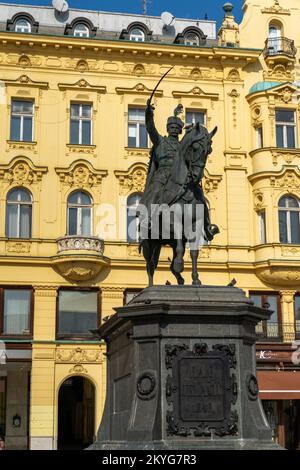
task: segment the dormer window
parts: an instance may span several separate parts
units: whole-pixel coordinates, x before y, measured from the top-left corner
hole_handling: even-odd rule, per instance
[[[130,31],[130,40],[133,41],[144,42],[145,40],[145,36],[144,32],[140,29],[139,28],[135,28]]]
[[[199,46],[199,37],[194,33],[189,33],[184,37],[184,41],[185,45],[195,46]]]
[[[82,24],[78,24],[74,29],[74,37],[89,37],[89,29],[86,25]]]
[[[31,24],[25,19],[20,19],[16,21],[15,26],[15,32],[22,33],[31,33]]]

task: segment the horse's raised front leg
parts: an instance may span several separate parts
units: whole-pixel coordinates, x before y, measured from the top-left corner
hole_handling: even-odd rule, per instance
[[[197,263],[199,252],[199,250],[190,250],[190,254],[192,262],[192,284],[195,285],[201,285],[201,282],[199,278],[198,272]]]

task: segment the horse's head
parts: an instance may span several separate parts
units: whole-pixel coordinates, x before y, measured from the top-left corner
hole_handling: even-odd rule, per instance
[[[206,128],[198,122],[196,124],[189,128],[184,138],[185,142],[186,148],[191,148],[194,154],[198,154],[198,158],[206,159],[207,155],[212,152],[212,140],[217,131],[217,127],[216,126],[210,134]]]

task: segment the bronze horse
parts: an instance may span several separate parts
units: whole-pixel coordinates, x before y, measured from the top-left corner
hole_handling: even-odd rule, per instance
[[[140,248],[146,261],[149,286],[153,286],[153,276],[158,263],[162,245],[169,245],[173,250],[173,258],[171,262],[170,269],[176,278],[178,284],[184,284],[184,279],[181,274],[184,269],[184,256],[187,243],[191,246],[190,252],[192,263],[192,285],[201,285],[198,272],[197,263],[199,252],[199,243],[194,240],[196,230],[203,230],[203,240],[211,241],[215,234],[219,233],[218,227],[210,223],[209,210],[203,192],[201,184],[207,159],[212,150],[211,146],[213,137],[217,131],[217,127],[210,133],[199,122],[188,129],[180,143],[180,147],[173,165],[173,169],[162,195],[162,202],[169,207],[175,207],[183,209],[172,212],[173,218],[169,219],[164,217],[164,210],[163,205],[159,217],[159,234],[157,238],[151,237],[150,227],[147,234],[142,234],[140,242]],[[190,215],[189,220],[193,240],[183,229],[186,224],[184,207],[188,207]],[[203,208],[203,212],[195,210],[200,204]],[[167,231],[163,230],[164,224],[168,224]],[[167,239],[163,234],[169,232]],[[202,234],[197,233],[199,240]]]

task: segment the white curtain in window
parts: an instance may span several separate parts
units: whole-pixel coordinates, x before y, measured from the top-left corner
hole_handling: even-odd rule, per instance
[[[25,332],[23,331],[29,330],[29,318],[30,296],[30,291],[20,290],[4,290],[4,334],[21,334]]]

